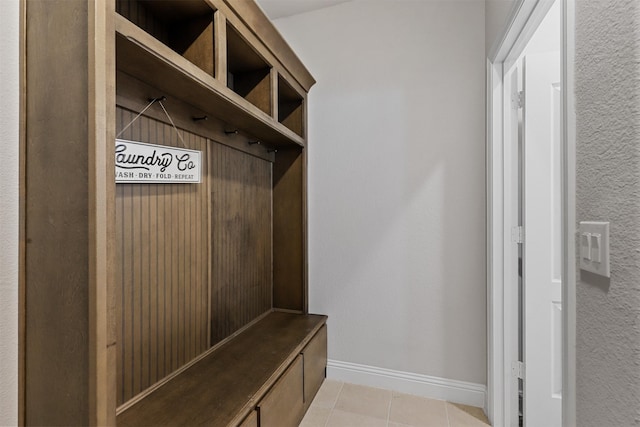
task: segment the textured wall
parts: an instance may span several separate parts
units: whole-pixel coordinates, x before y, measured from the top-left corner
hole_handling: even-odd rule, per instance
[[[19,132],[19,53],[18,49],[19,25],[19,0],[2,0],[0,4],[0,52],[2,56],[0,63],[0,99],[2,103],[0,109],[0,285],[0,426],[17,425],[18,335],[18,154]]]
[[[580,273],[577,285],[577,423],[580,427],[595,426],[640,426],[640,82],[638,78],[640,71],[640,3],[636,0],[576,0],[576,102],[577,126],[577,221],[592,220],[611,221],[611,280],[584,272]]]
[[[484,3],[480,1],[405,1],[369,0],[351,2],[305,14],[277,20],[276,24],[319,82],[310,94],[309,119],[310,143],[309,151],[310,311],[329,314],[329,357],[335,360],[482,384],[486,382],[486,342],[484,92]]]

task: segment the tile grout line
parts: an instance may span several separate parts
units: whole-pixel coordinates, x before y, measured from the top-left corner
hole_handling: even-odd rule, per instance
[[[329,420],[331,417],[334,411],[335,407],[344,387],[345,382],[341,382],[340,390],[338,392],[330,409],[329,415],[325,421],[325,422],[324,426],[327,427]]]
[[[444,401],[446,417],[447,419],[447,423],[448,427],[451,427],[451,424],[449,416],[448,406],[447,401]]]
[[[389,427],[390,417],[390,413],[393,400],[394,396],[394,392],[393,391],[389,394],[391,394],[391,397],[388,406],[387,415],[386,426]]]

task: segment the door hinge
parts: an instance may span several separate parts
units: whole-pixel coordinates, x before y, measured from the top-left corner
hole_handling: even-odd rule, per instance
[[[521,244],[524,242],[524,230],[522,226],[517,226],[512,228],[512,240],[514,243]]]
[[[525,366],[523,362],[519,361],[515,361],[513,362],[512,363],[512,374],[515,378],[524,379],[525,375]]]
[[[524,91],[519,91],[512,94],[512,103],[513,109],[519,109],[523,108],[524,104],[524,95],[525,97]]]

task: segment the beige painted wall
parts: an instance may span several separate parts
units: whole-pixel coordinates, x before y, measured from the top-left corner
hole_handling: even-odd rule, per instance
[[[483,1],[384,1],[369,0],[352,2],[275,21],[277,26],[318,80],[310,95],[309,201],[310,247],[310,310],[329,314],[329,359],[486,385],[486,342],[484,92],[485,80],[484,5]]]

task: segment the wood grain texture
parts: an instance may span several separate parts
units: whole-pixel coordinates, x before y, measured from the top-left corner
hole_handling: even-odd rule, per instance
[[[25,402],[25,425],[88,425],[93,418],[90,412],[89,368],[90,346],[89,291],[97,282],[90,279],[90,265],[94,265],[88,250],[90,241],[94,241],[89,216],[95,214],[89,207],[89,176],[90,146],[96,146],[95,135],[89,132],[89,68],[93,67],[88,58],[89,10],[87,0],[71,0],[63,2],[31,1],[26,2],[26,81],[24,198],[26,241],[24,256],[25,340]],[[92,116],[92,121],[106,120]]]
[[[214,38],[215,50],[214,48],[215,56],[215,78],[219,80],[224,86],[227,86],[227,54],[226,19],[223,13],[217,10],[214,15]]]
[[[188,33],[182,33],[181,36],[190,35],[189,39],[183,42],[186,46],[183,51],[183,56],[187,59],[212,76],[214,76],[214,30],[214,26],[212,18],[212,13],[211,17],[207,17],[203,20],[206,25],[204,29],[194,36]],[[196,31],[200,30],[199,26],[194,29]]]
[[[281,123],[301,137],[305,137],[304,122],[304,105],[302,101],[295,101],[279,103],[279,121]]]
[[[298,427],[304,413],[303,388],[303,355],[298,355],[297,357],[269,392],[261,401],[258,406],[260,417],[260,427]]]
[[[242,96],[251,103],[267,114],[271,115],[271,82],[270,71],[267,67],[259,70],[239,73],[234,75],[234,91]]]
[[[304,360],[304,403],[305,411],[310,406],[312,401],[323,382],[326,376],[327,356],[327,327],[325,324],[316,334],[312,340],[307,345],[302,352]]]
[[[304,96],[300,94],[281,76],[278,77],[278,121],[303,138],[305,136],[304,121],[305,116],[304,105]]]
[[[184,425],[195,426],[212,425],[216,426],[239,425],[254,409],[256,404],[268,391],[326,321],[326,316],[287,314],[274,312],[240,334],[135,405],[120,414],[117,419],[118,426],[138,426],[143,425],[166,426]]]
[[[89,290],[89,421],[90,425],[114,425],[116,405],[116,358],[117,320],[114,315],[115,295],[115,187],[113,145],[115,134],[115,78],[114,1],[88,2],[89,40],[88,62],[89,80],[88,102],[89,196]]]
[[[251,134],[259,136],[261,140],[272,145],[304,145],[304,139],[273,119],[273,118],[214,78],[121,16],[116,15],[116,37],[117,69],[161,90],[164,95],[184,100],[212,117],[216,117],[239,129]]]
[[[271,83],[270,72],[271,66],[242,37],[235,28],[228,24],[226,25],[227,31],[226,35],[227,43],[226,51],[227,53],[227,67],[229,77],[227,83],[228,87],[267,114],[271,116]]]
[[[280,61],[284,67],[307,92],[315,84],[315,80],[288,44],[254,1],[246,0],[216,0],[213,2],[218,8],[222,4],[228,6],[266,47],[270,53]]]
[[[272,277],[271,270],[272,250],[271,227],[272,218],[271,199],[271,163],[216,143],[210,145],[212,233],[211,330],[211,342],[214,344],[227,337],[262,314],[271,309],[272,291]]]
[[[208,115],[203,111],[179,99],[171,97],[165,100],[164,104],[171,113],[175,125],[180,128],[215,141],[251,155],[273,162],[276,154],[268,152],[266,146],[247,143],[260,139],[239,129],[237,134],[226,134],[224,130],[229,130],[229,124]],[[148,85],[122,72],[117,72],[117,104],[132,111],[141,111],[149,104],[148,99],[163,94],[161,90]],[[158,105],[153,105],[145,112],[146,116],[162,121],[167,121],[166,115]],[[207,115],[207,120],[194,120],[194,118],[200,118]]]
[[[169,0],[157,1],[131,0],[116,0],[116,9],[118,13],[180,54],[210,75],[214,76],[214,51],[213,10],[204,2],[200,0],[178,1]]]
[[[116,189],[116,239],[118,251],[118,270],[117,277],[121,290],[119,300],[121,309],[119,334],[120,352],[118,360],[118,405],[122,404],[204,352],[208,347],[207,332],[208,324],[208,245],[203,242],[209,232],[208,218],[207,153],[206,139],[181,130],[187,148],[203,151],[203,184],[117,184]],[[165,123],[141,116],[120,138],[179,147],[183,146],[174,129]],[[121,129],[137,115],[122,108],[117,108],[117,128]]]
[[[258,422],[258,418],[257,411],[252,411],[242,422],[238,427],[257,427],[259,426]]]
[[[297,149],[279,150],[273,169],[273,265],[273,308],[306,312],[305,273],[306,256],[305,235],[306,226],[305,217],[305,206],[304,201],[305,195],[304,174],[305,160],[303,151]]]
[[[142,2],[135,0],[116,0],[116,12],[134,23],[145,31],[164,43],[169,45],[169,26],[164,22],[156,17],[154,13]]]

